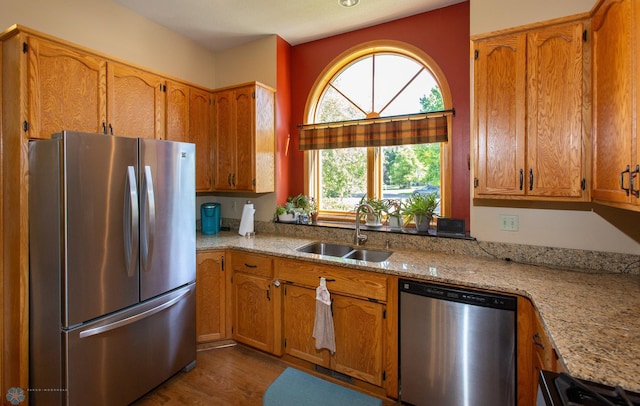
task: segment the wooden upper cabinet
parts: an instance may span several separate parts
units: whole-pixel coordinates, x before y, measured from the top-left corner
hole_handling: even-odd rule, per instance
[[[22,49],[27,53],[27,135],[31,138],[50,138],[52,134],[67,130],[98,133],[102,131],[102,124],[106,122],[107,107],[106,90],[106,61],[102,59],[50,41],[27,35]]]
[[[191,88],[189,95],[189,136],[188,141],[196,144],[196,191],[210,191],[212,188],[212,174],[213,168],[211,156],[211,145],[213,138],[211,122],[212,114],[212,107],[211,94],[204,90]]]
[[[114,135],[134,137],[162,139],[164,135],[164,119],[163,121],[165,79],[147,72],[125,65],[110,62],[107,67],[108,109],[109,133]]]
[[[638,197],[640,188],[640,177],[638,173],[640,162],[640,148],[638,148],[637,121],[640,116],[640,108],[638,97],[638,83],[640,79],[640,61],[638,40],[640,39],[640,15],[639,6],[635,0],[606,0],[601,2],[592,19],[592,46],[593,68],[592,78],[593,106],[593,169],[592,196],[594,201],[640,211],[640,201]],[[631,179],[635,193],[631,193]]]
[[[586,183],[586,171],[583,171],[583,55],[583,22],[554,26],[528,33],[527,112],[527,165],[526,182],[528,186],[527,195],[540,196],[579,198],[583,196],[583,178]]]
[[[526,67],[526,37],[523,33],[479,41],[475,45],[476,56],[474,73],[476,120],[476,176],[477,180],[476,195],[524,195],[522,180],[525,162],[525,105]]]
[[[234,117],[234,100],[235,98],[233,89],[228,91],[216,92],[214,96],[213,115],[213,123],[215,138],[213,150],[214,160],[214,184],[213,186],[215,190],[233,190],[232,176],[235,172],[235,166],[236,158],[235,154],[236,146],[236,140],[233,123]]]
[[[189,142],[189,129],[190,123],[189,119],[190,95],[190,90],[189,86],[172,81],[167,81],[166,86],[165,128],[165,135],[164,139],[172,141]]]
[[[586,160],[585,141],[588,137],[582,124],[585,111],[583,73],[585,68],[583,32],[584,24],[580,21],[476,41],[475,47],[476,58],[475,67],[476,149],[476,165],[475,198],[514,198],[562,200],[586,200],[589,194],[585,190],[588,166]]]
[[[214,112],[213,116],[215,139],[213,147],[214,161],[214,190],[223,191],[240,191],[262,193],[275,191],[275,95],[274,90],[258,83],[251,83],[214,92]]]

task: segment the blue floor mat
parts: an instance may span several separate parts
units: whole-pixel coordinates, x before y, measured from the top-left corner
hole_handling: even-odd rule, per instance
[[[382,400],[358,392],[353,390],[324,380],[292,368],[288,367],[268,388],[263,397],[263,406],[270,406],[374,406],[382,406]]]

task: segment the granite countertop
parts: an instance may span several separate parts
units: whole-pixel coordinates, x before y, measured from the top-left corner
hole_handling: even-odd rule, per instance
[[[559,269],[543,266],[529,265],[482,257],[425,251],[395,250],[386,262],[378,263],[328,257],[297,252],[295,248],[317,240],[305,238],[294,238],[280,235],[258,234],[255,238],[249,239],[232,232],[224,232],[211,236],[197,235],[197,250],[231,248],[289,258],[310,260],[327,264],[431,281],[516,294],[529,298],[538,310],[566,369],[573,376],[610,385],[619,385],[625,389],[640,393],[640,275]]]

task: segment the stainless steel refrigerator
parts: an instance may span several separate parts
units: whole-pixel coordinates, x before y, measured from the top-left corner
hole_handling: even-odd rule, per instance
[[[62,131],[50,140],[32,141],[29,145],[30,283],[30,383],[29,394],[32,404],[97,405],[125,405],[137,399],[177,372],[195,366],[195,148],[194,144]]]

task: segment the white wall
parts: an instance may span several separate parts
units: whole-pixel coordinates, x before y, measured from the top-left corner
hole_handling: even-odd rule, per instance
[[[595,213],[588,211],[520,209],[485,207],[477,207],[472,204],[470,229],[473,236],[483,241],[489,241],[613,252],[640,254],[640,244],[626,235]],[[470,34],[474,35],[590,11],[597,0],[573,0],[569,1],[547,0],[530,1],[526,0],[470,0]],[[501,214],[517,215],[519,220],[519,231],[499,231],[499,219]],[[638,221],[638,215],[630,212],[630,217]],[[473,98],[473,74],[472,76],[472,96]]]
[[[215,83],[215,55],[184,37],[175,33],[156,23],[152,22],[109,0],[0,0],[0,32],[15,24],[19,24],[129,62],[200,85],[213,88]]]

